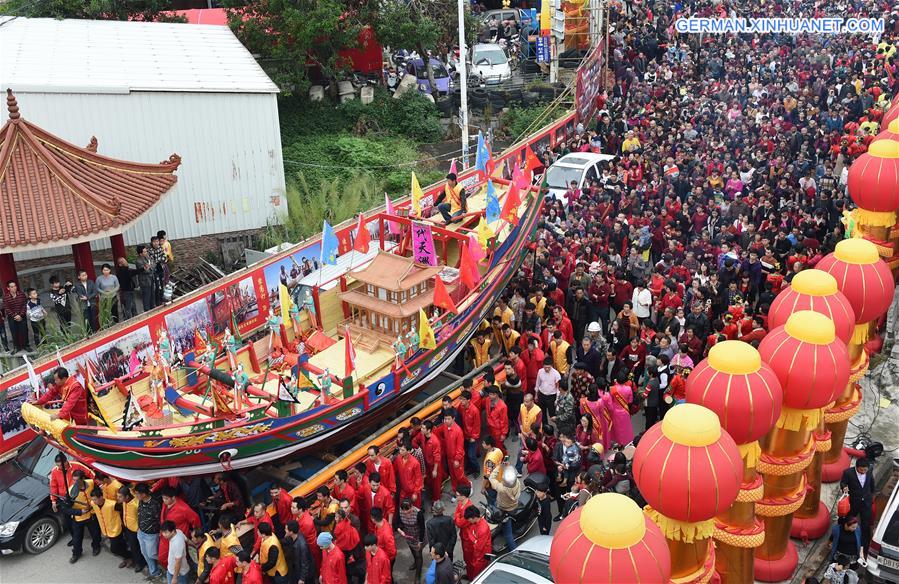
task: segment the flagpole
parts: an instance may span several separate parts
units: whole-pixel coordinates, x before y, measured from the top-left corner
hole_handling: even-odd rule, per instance
[[[462,152],[461,156],[462,160],[463,170],[468,169],[469,165],[469,130],[468,107],[467,82],[468,78],[467,73],[467,51],[465,35],[465,6],[466,0],[457,0],[458,30],[458,38],[460,55],[458,68],[459,72],[460,94],[460,117],[462,145]]]

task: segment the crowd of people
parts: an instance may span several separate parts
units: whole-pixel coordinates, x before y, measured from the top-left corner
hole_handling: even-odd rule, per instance
[[[116,258],[115,266],[103,263],[99,274],[93,281],[85,269],[76,269],[74,282],[54,275],[49,278],[49,290],[41,291],[31,287],[23,291],[15,280],[6,281],[0,309],[0,350],[7,353],[35,351],[48,331],[48,326],[66,328],[76,324],[88,333],[95,332],[112,324],[132,318],[142,311],[148,311],[170,300],[164,294],[170,278],[170,266],[174,260],[171,243],[167,239],[165,231],[160,230],[148,245],[138,245],[135,249],[136,257],[133,268],[125,257]]]

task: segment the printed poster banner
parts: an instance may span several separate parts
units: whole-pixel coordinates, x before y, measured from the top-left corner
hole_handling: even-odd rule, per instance
[[[419,263],[431,266],[437,266],[437,260],[431,227],[429,224],[413,221],[412,226],[413,248],[414,260]]]

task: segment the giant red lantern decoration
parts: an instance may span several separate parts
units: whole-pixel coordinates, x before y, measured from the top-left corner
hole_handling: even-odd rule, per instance
[[[848,190],[852,199],[864,212],[891,213],[899,209],[899,141],[889,140],[874,140],[869,146],[867,152],[861,154],[851,166],[848,175]]]
[[[877,319],[887,311],[892,301],[895,284],[888,266],[880,257],[874,244],[864,239],[854,238],[837,242],[834,252],[826,256],[816,265],[816,269],[829,273],[836,279],[838,287],[848,300],[854,311],[856,324],[868,323]]]
[[[603,493],[591,497],[583,507],[579,507],[562,521],[553,538],[550,554],[550,569],[555,582],[570,584],[615,584],[629,582],[668,584],[670,576],[670,554],[667,543],[658,526],[647,517],[633,500],[624,495],[613,493]]]
[[[823,314],[833,321],[837,337],[847,345],[851,340],[855,323],[855,314],[846,296],[839,291],[836,279],[828,273],[818,269],[807,269],[796,274],[788,286],[781,291],[772,303],[768,313],[768,328],[773,329],[785,324],[790,315],[797,311],[809,310]]]

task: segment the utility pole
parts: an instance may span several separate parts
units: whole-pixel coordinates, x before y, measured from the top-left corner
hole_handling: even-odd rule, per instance
[[[466,0],[457,0],[458,16],[459,60],[458,66],[460,87],[460,112],[459,110],[462,139],[462,153],[461,157],[463,170],[469,168],[469,133],[467,83],[467,51],[465,35],[465,4]]]

